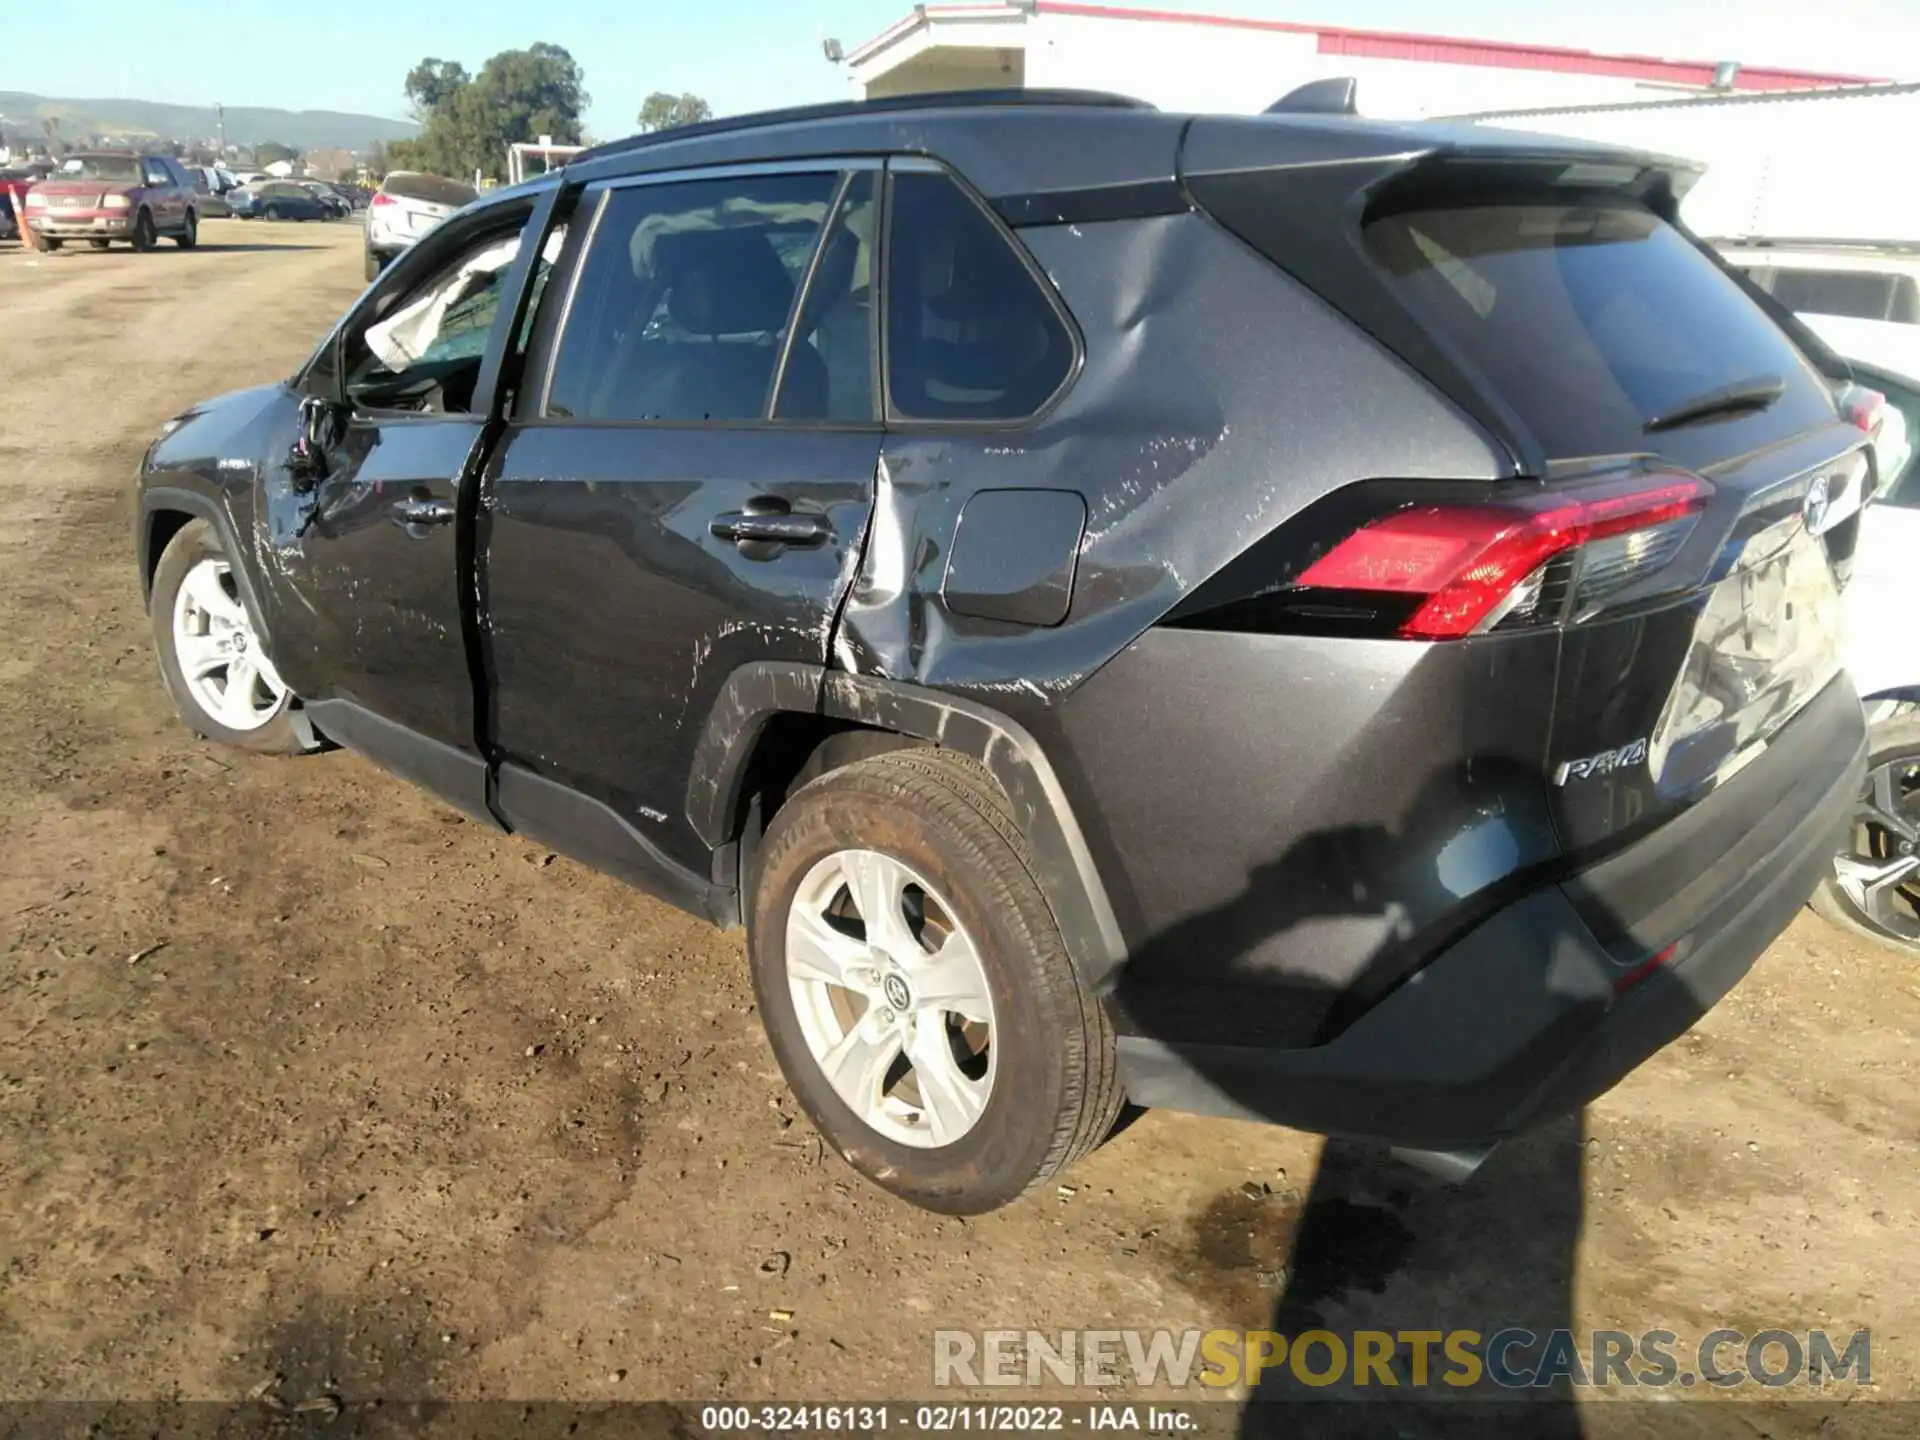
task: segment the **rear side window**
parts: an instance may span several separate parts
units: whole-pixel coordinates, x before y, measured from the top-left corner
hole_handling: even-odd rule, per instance
[[[841,181],[837,172],[794,175],[742,177],[616,189],[607,193],[578,276],[550,375],[545,412],[552,417],[625,421],[724,422],[765,417],[794,302]],[[794,383],[820,387],[803,407],[817,414],[828,404],[818,356],[793,367]]]
[[[1073,339],[1057,310],[1003,233],[952,179],[937,173],[910,171],[894,175],[887,295],[889,396],[894,413],[903,418],[997,421],[1023,419],[1040,409],[1066,380],[1073,363]]]
[[[1366,242],[1404,302],[1463,354],[1530,428],[1553,459],[1650,450],[1684,450],[1687,463],[1742,452],[1833,417],[1820,381],[1782,331],[1729,278],[1673,228],[1644,208],[1538,203],[1407,211],[1367,224]],[[1783,381],[1787,391],[1764,412],[1649,435],[1646,424],[1722,387],[1770,377]]]

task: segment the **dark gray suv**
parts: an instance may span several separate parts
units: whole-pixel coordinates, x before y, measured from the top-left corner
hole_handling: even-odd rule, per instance
[[[1862,711],[1835,658],[1833,615],[1852,537],[1831,497],[1868,482],[1865,438],[1835,407],[1839,365],[1679,227],[1674,207],[1693,176],[1678,162],[1522,135],[1371,123],[1347,115],[1175,116],[1106,96],[1025,92],[835,106],[713,123],[589,150],[561,172],[470,204],[386,270],[293,379],[211,401],[170,422],[143,466],[136,538],[164,680],[192,728],[258,752],[346,744],[487,823],[528,835],[746,934],[771,1047],[820,1130],[857,1169],[916,1204],[968,1213],[1007,1203],[1103,1140],[1130,1099],[1371,1138],[1459,1167],[1517,1128],[1584,1103],[1690,1024],[1742,975],[1819,879],[1861,780]]]

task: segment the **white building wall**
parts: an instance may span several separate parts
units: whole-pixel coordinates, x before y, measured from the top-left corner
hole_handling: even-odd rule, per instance
[[[1413,118],[1522,107],[1599,105],[1647,99],[1662,94],[1633,80],[1506,68],[1320,54],[1316,34],[1153,20],[1118,19],[1039,12],[1021,25],[1026,50],[1025,77],[1028,86],[1102,89],[1136,96],[1167,110],[1256,113],[1299,84],[1329,76],[1355,76],[1361,112],[1379,118]]]

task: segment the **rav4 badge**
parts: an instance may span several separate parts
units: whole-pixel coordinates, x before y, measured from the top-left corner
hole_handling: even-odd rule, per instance
[[[1648,742],[1644,737],[1615,749],[1603,751],[1589,757],[1563,762],[1554,773],[1554,785],[1563,786],[1572,780],[1592,778],[1644,762],[1647,756]]]

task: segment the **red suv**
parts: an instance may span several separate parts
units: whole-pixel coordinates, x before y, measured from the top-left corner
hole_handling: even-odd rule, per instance
[[[191,180],[171,157],[120,152],[95,152],[69,156],[58,172],[30,188],[25,200],[25,220],[35,249],[56,250],[67,240],[85,240],[96,249],[104,250],[115,240],[129,241],[136,250],[151,250],[163,234],[185,249],[197,244],[197,197]]]

